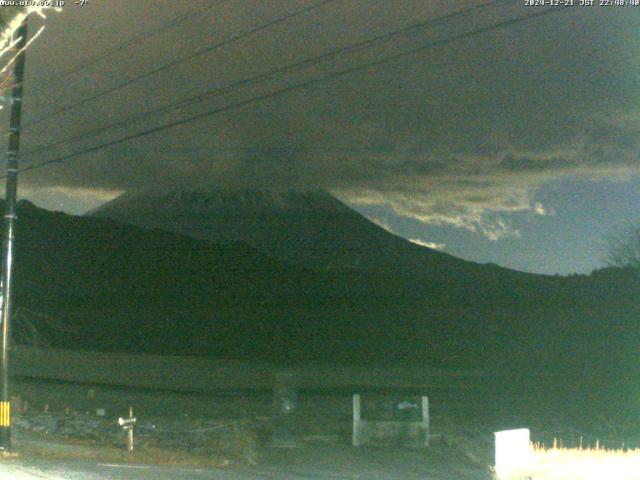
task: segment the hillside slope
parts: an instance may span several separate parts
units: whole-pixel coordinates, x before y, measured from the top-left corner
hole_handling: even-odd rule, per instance
[[[17,330],[23,341],[29,340],[29,322],[55,346],[75,349],[198,355],[289,363],[330,362],[412,364],[490,368],[547,369],[634,368],[640,332],[640,278],[634,271],[608,270],[590,276],[544,277],[464,262],[463,270],[455,260],[450,268],[419,269],[406,272],[393,268],[306,268],[290,265],[242,243],[217,244],[157,230],[145,230],[104,219],[71,216],[48,212],[22,202],[19,211],[16,284]]]

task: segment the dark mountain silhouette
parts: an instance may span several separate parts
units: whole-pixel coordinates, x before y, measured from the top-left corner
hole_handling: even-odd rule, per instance
[[[350,268],[372,270],[415,270],[424,267],[454,269],[478,268],[477,266],[443,253],[416,245],[379,227],[325,191],[263,190],[164,190],[148,189],[137,192],[126,193],[89,214],[96,217],[108,218],[146,228],[155,228],[218,243],[244,242],[267,254],[277,257],[289,263],[311,268],[334,269]]]
[[[478,368],[512,368],[520,374],[528,369],[571,370],[634,369],[640,330],[640,277],[634,270],[608,269],[586,276],[556,277],[526,274],[492,266],[477,265],[410,244],[379,229],[368,243],[363,239],[339,253],[344,259],[336,263],[304,262],[286,262],[272,249],[268,255],[245,243],[205,241],[156,229],[147,230],[106,219],[51,213],[23,201],[19,207],[16,261],[16,331],[22,341],[30,340],[31,325],[54,346],[77,349],[195,355],[285,363],[332,362],[466,366]],[[378,228],[345,211],[342,226],[352,217],[362,232]],[[399,259],[403,246],[407,246],[407,259]],[[340,228],[335,227],[332,236],[340,239]],[[401,268],[421,255],[414,266]]]

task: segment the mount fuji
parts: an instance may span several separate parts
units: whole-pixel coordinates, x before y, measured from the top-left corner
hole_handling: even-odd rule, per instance
[[[245,243],[264,253],[298,266],[325,269],[399,270],[407,272],[418,270],[429,271],[438,270],[445,271],[476,270],[484,267],[413,243],[390,233],[358,213],[327,192],[319,190],[302,191],[288,190],[205,190],[201,189],[181,190],[149,189],[125,193],[87,215],[106,218],[140,227],[163,230],[217,243]]]

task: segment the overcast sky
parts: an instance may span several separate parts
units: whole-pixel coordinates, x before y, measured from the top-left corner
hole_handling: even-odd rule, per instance
[[[29,151],[216,88],[396,30],[492,1],[360,0],[197,0],[89,0],[86,6],[69,5],[30,24],[32,33],[45,23],[46,29],[28,51],[24,101],[23,166],[55,158],[147,129],[277,91],[287,87],[423,47],[415,53],[210,116],[21,175],[21,195],[49,208],[80,214],[125,190],[174,183],[232,188],[326,188],[395,233],[474,261],[491,262],[522,270],[551,273],[587,272],[599,266],[607,235],[625,222],[640,220],[639,133],[640,7],[572,7],[473,36],[468,33],[499,23],[541,12],[543,7],[526,7],[524,0],[502,2],[357,49],[259,83],[236,88],[90,137],[30,156]],[[323,5],[59,114],[50,115],[132,78],[319,2]],[[98,56],[103,58],[67,76],[62,74]]]

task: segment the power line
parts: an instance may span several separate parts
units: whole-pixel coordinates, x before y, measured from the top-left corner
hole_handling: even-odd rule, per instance
[[[105,50],[73,67],[55,76],[52,80],[48,80],[46,84],[31,90],[29,94],[34,94],[50,90],[53,86],[52,82],[57,82],[69,77],[78,72],[95,65],[105,59],[122,52],[147,40],[157,35],[174,28],[194,18],[199,16],[218,5],[212,3],[203,8],[174,18],[170,21],[166,22],[159,26],[145,31],[137,35],[131,37],[120,44]],[[223,3],[230,0],[222,0]]]
[[[41,162],[22,168],[20,172],[32,170],[56,163],[60,163],[79,156],[123,143],[155,133],[186,124],[204,118],[222,113],[254,103],[258,102],[319,83],[363,70],[376,67],[423,51],[450,44],[455,41],[464,39],[484,33],[514,25],[520,22],[547,15],[562,9],[554,8],[549,8],[525,16],[503,21],[440,40],[377,60],[373,61],[289,86],[255,97],[240,101],[189,117],[103,143],[99,145],[53,159]]]
[[[18,172],[24,172],[42,168],[54,164],[59,164],[71,159],[156,133],[162,131],[187,124],[192,122],[275,97],[293,91],[308,87],[322,82],[351,74],[363,70],[374,68],[382,65],[420,52],[447,45],[451,43],[502,28],[508,27],[531,19],[540,17],[564,10],[552,7],[525,16],[503,21],[443,39],[434,41],[428,44],[363,64],[292,85],[264,94],[237,102],[186,118],[172,122],[113,140],[69,154],[21,168]]]
[[[186,56],[129,79],[103,91],[74,103],[59,108],[33,121],[26,124],[23,130],[73,109],[80,107],[92,101],[122,89],[130,85],[172,68],[223,47],[260,32],[291,19],[310,12],[337,0],[322,0],[320,2],[307,6],[241,33],[234,34],[221,42],[216,44],[196,51]]]
[[[420,22],[342,47],[290,64],[247,78],[233,82],[225,86],[214,88],[193,96],[187,97],[163,106],[79,134],[75,136],[53,142],[24,153],[23,157],[27,157],[50,150],[57,147],[95,136],[114,128],[122,127],[154,115],[187,106],[208,98],[217,97],[238,87],[242,87],[263,81],[282,73],[296,71],[306,67],[310,67],[330,58],[346,53],[365,48],[384,40],[388,40],[396,36],[439,24],[457,17],[465,16],[479,10],[495,6],[509,0],[492,0],[485,3],[459,10],[443,16]]]

